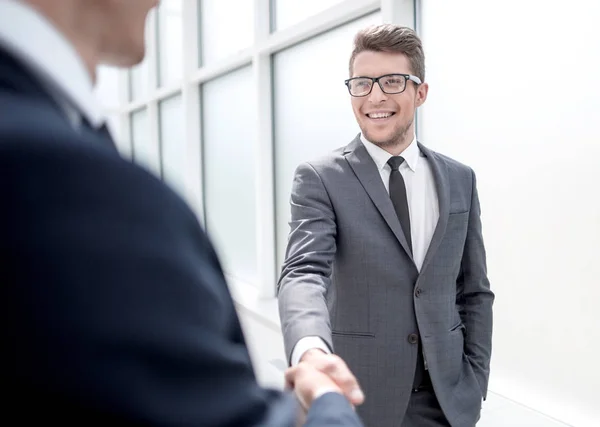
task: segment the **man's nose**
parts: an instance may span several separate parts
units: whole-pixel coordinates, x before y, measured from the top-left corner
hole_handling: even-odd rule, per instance
[[[374,104],[378,104],[386,100],[388,95],[384,93],[378,83],[374,83],[373,86],[372,90],[369,96],[369,101]]]

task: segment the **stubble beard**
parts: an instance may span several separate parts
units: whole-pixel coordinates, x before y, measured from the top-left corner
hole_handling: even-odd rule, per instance
[[[390,139],[384,140],[378,140],[372,139],[368,133],[363,130],[363,133],[367,140],[378,146],[383,149],[396,147],[403,146],[403,145],[408,146],[412,140],[409,141],[406,139],[409,131],[412,127],[414,120],[415,119],[411,119],[409,123],[395,130],[394,134],[392,135]]]

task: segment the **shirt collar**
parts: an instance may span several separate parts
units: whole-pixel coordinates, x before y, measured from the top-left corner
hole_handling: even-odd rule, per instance
[[[1,0],[0,5],[0,44],[16,57],[37,76],[44,87],[63,109],[70,120],[80,123],[83,116],[94,128],[98,128],[105,122],[105,118],[93,91],[93,85],[89,74],[82,60],[74,48],[62,34],[45,18],[31,7],[17,0]]]
[[[382,148],[369,141],[361,133],[361,140],[370,155],[373,159],[379,170],[383,169],[387,164],[388,160],[393,156]],[[401,154],[409,168],[414,172],[416,171],[420,152],[415,136],[409,145]]]

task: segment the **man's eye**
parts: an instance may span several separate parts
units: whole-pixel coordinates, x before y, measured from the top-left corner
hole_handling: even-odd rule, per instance
[[[388,85],[397,85],[401,84],[401,79],[387,79],[386,81],[385,79],[385,84]]]

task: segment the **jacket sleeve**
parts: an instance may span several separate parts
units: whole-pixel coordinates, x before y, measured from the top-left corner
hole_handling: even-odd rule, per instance
[[[309,163],[298,166],[296,171],[291,194],[291,212],[290,231],[285,259],[278,285],[278,301],[286,353],[289,362],[294,348],[300,339],[310,336],[319,337],[333,350],[329,313],[325,296],[331,283],[332,265],[336,249],[336,228],[335,215],[326,189],[319,175]]]
[[[86,424],[94,414],[94,419],[168,426],[294,426],[297,408],[292,396],[259,387],[230,294],[214,251],[190,209],[157,178],[117,156],[66,135],[40,133],[30,137],[9,136],[0,134],[0,275],[2,282],[2,332],[4,348],[0,355],[5,371],[3,385],[12,391],[7,406],[22,419],[41,414],[47,422],[54,418]],[[24,404],[35,410],[20,411]]]
[[[472,170],[472,196],[466,240],[461,265],[461,271],[457,281],[458,295],[458,304],[460,308],[461,317],[466,329],[465,344],[465,352],[471,363],[478,380],[484,400],[487,395],[487,386],[489,377],[492,340],[493,318],[492,309],[494,298],[487,275],[486,256],[482,233],[482,225],[480,217],[480,205],[477,191],[475,174]]]
[[[363,427],[362,422],[346,398],[340,394],[336,393],[327,393],[315,401],[309,410],[306,422],[303,426],[307,427]]]

